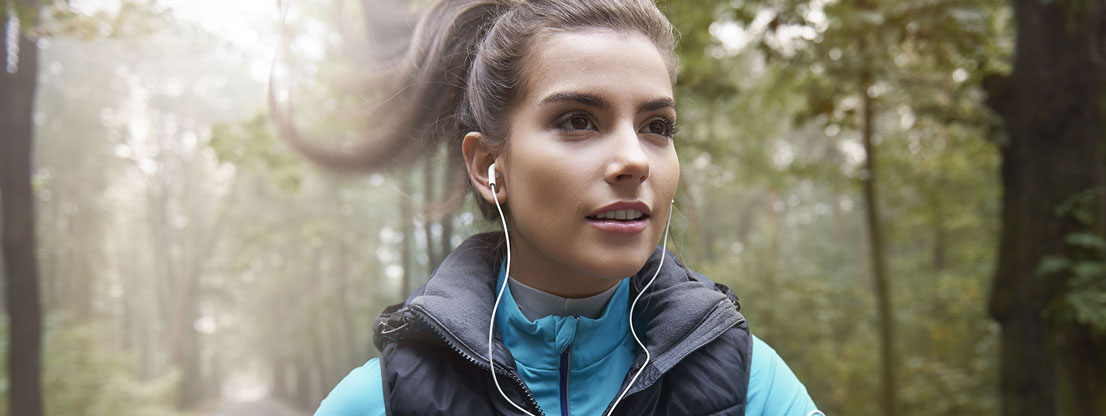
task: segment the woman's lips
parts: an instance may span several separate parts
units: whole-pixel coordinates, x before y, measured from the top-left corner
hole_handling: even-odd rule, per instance
[[[647,227],[651,212],[647,204],[640,201],[618,201],[597,210],[586,218],[590,223],[603,231],[622,234],[632,234],[641,232]]]
[[[588,217],[588,221],[594,226],[604,231],[622,234],[633,234],[642,232],[648,224],[648,216],[644,216],[638,219],[634,220],[593,219]]]
[[[621,211],[636,211],[647,217],[651,214],[651,210],[646,203],[639,201],[617,201],[619,202],[612,203],[597,210],[588,216],[591,217],[595,217],[605,213]]]

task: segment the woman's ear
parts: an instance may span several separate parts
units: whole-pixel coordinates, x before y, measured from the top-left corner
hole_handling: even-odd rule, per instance
[[[496,163],[495,170],[497,175],[493,192],[488,175],[490,166],[497,162],[496,155],[484,142],[482,134],[478,132],[469,132],[464,138],[462,144],[462,151],[469,179],[475,189],[483,199],[490,203],[495,203],[492,195],[494,191],[500,203],[505,203],[507,197],[505,180],[500,172],[502,163]]]

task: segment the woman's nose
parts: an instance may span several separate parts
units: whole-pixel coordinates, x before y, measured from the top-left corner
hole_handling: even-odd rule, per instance
[[[606,170],[606,180],[612,184],[628,182],[633,183],[640,183],[645,181],[649,174],[649,160],[636,131],[631,125],[614,131],[610,139],[611,147],[611,157]]]

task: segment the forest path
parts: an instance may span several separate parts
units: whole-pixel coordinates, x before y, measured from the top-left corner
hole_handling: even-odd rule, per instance
[[[267,398],[257,400],[237,402],[226,402],[214,405],[210,409],[199,413],[202,416],[308,416],[308,413],[297,409],[281,402]]]

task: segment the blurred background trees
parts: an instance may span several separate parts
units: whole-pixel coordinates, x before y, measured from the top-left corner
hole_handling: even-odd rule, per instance
[[[1105,117],[1106,7],[1096,0],[813,0],[661,1],[680,34],[681,72],[677,89],[682,127],[676,142],[684,171],[673,228],[674,247],[690,266],[736,289],[754,332],[776,348],[828,415],[1106,414],[1103,374],[1106,343]],[[7,413],[35,416],[27,377],[41,377],[41,402],[46,415],[308,414],[345,373],[377,354],[370,340],[374,315],[422,283],[450,249],[476,230],[495,229],[469,206],[445,216],[432,209],[450,198],[445,150],[386,174],[342,175],[324,172],[293,153],[277,138],[265,102],[271,75],[279,98],[296,97],[295,120],[308,137],[324,137],[336,147],[373,127],[353,114],[372,100],[357,93],[356,82],[371,59],[400,51],[421,1],[339,0],[320,2],[129,0],[4,2],[3,128],[0,143],[4,235],[4,260],[6,320],[0,322],[0,350],[14,360],[0,371],[0,399]],[[23,131],[14,127],[15,102],[38,88]],[[20,249],[36,251],[38,278],[29,269]],[[38,284],[40,295],[31,295],[24,283]]]

